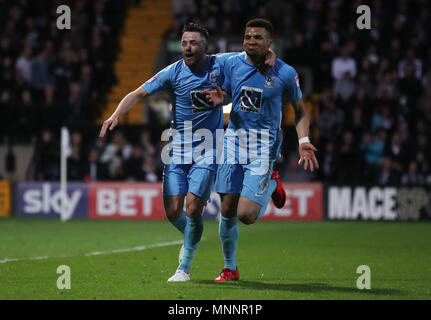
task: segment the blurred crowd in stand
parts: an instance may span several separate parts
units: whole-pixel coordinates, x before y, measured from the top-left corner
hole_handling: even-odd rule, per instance
[[[36,1],[22,0],[16,1],[0,0],[0,108],[5,115],[1,122],[4,132],[11,133],[20,142],[28,142],[33,135],[37,135],[45,126],[54,127],[60,123],[80,123],[84,125],[92,125],[107,91],[115,81],[113,63],[117,49],[118,33],[123,22],[125,11],[125,1],[117,0],[103,0],[87,1],[83,0],[67,1],[43,0]],[[56,8],[61,5],[68,5],[71,10],[71,29],[58,29],[57,20],[60,16]]]
[[[296,68],[309,67],[312,71],[312,89],[319,96],[317,104],[319,115],[311,124],[312,132],[318,132],[312,139],[318,150],[320,169],[311,174],[297,167],[297,143],[294,128],[285,128],[285,145],[282,158],[277,164],[285,181],[318,181],[343,184],[374,184],[431,185],[431,3],[425,0],[407,1],[376,0],[372,1],[310,0],[272,1],[250,0],[172,0],[174,15],[171,28],[165,33],[165,39],[176,40],[180,39],[182,26],[191,20],[207,26],[212,37],[235,36],[241,39],[245,22],[252,17],[268,18],[274,24],[279,58]],[[115,57],[119,26],[123,21],[125,9],[121,1],[66,1],[80,14],[73,14],[79,27],[60,37],[55,25],[54,1],[14,1],[0,1],[0,107],[20,105],[30,110],[36,104],[67,107],[67,115],[93,119],[105,91],[115,80],[112,70],[112,62]],[[118,128],[105,142],[97,139],[98,128],[87,132],[76,130],[72,133],[72,154],[69,158],[70,180],[109,180],[160,181],[162,167],[160,133],[170,125],[169,99],[161,97],[145,101],[148,123],[138,128]],[[58,137],[48,128],[37,130],[38,142],[32,179],[57,179],[59,158]],[[359,16],[355,10],[364,3],[371,7],[371,29],[358,30],[356,23]],[[26,112],[20,117],[14,117],[14,126],[19,123],[30,124],[35,118]]]
[[[296,68],[309,66],[312,70],[313,92],[321,94],[318,104],[319,118],[310,126],[317,129],[318,135],[315,141],[321,168],[314,173],[306,173],[297,166],[297,147],[295,139],[285,139],[285,143],[291,143],[278,164],[286,181],[308,181],[313,180],[344,184],[395,184],[412,185],[431,184],[431,3],[427,1],[386,1],[382,0],[368,1],[317,0],[299,1],[214,1],[174,0],[175,18],[171,29],[164,35],[168,39],[177,39],[180,35],[181,27],[186,21],[193,20],[207,25],[212,36],[236,35],[240,38],[246,21],[254,17],[266,18],[274,24],[276,40],[281,50],[278,54],[284,61]],[[371,7],[371,30],[359,30],[355,24],[359,16],[356,12],[357,7],[364,4]]]
[[[146,128],[140,128],[133,133],[132,137],[138,140],[129,140],[121,128],[116,128],[106,142],[96,139],[90,143],[80,131],[70,131],[70,154],[67,160],[68,179],[75,181],[114,181],[118,180],[129,181],[143,181],[154,182],[161,181],[163,165],[159,156],[163,146],[158,135],[152,135],[150,130]],[[42,130],[35,149],[34,164],[31,174],[35,180],[58,180],[60,173],[60,153],[59,142],[48,128]]]

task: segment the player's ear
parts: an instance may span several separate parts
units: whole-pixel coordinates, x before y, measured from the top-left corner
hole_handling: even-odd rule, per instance
[[[273,41],[272,38],[269,38],[268,41],[268,45],[270,49],[271,46]]]
[[[272,37],[269,31],[266,31],[265,35],[264,33],[264,39],[267,45],[268,45],[268,50],[272,44],[273,40],[272,41]]]

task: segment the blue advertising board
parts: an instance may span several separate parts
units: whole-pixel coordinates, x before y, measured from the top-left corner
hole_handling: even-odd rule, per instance
[[[17,184],[16,188],[15,205],[15,216],[19,217],[60,218],[61,213],[62,199],[59,182],[23,182]],[[88,184],[79,182],[69,182],[67,185],[67,199],[65,209],[66,218],[88,218]]]

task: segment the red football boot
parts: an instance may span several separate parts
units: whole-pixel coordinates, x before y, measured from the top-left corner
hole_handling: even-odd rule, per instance
[[[236,270],[232,270],[225,268],[223,269],[218,277],[214,279],[215,282],[226,281],[235,281],[239,280],[239,276],[240,277],[238,268],[237,266]]]
[[[281,208],[283,208],[287,198],[287,196],[277,171],[273,171],[271,178],[272,179],[273,179],[277,182],[277,186],[272,195],[273,196],[271,196],[275,206],[280,209]]]

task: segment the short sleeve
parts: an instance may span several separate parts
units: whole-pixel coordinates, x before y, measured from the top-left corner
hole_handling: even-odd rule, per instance
[[[222,76],[222,81],[221,86],[222,90],[231,94],[231,65],[230,61],[232,60],[228,60],[224,65],[222,69],[223,69]]]
[[[177,63],[175,63],[166,67],[160,71],[155,75],[144,83],[141,87],[143,87],[149,95],[161,90],[170,88],[172,81],[171,81],[173,73],[175,69],[174,65]]]
[[[293,67],[286,65],[284,65],[281,69],[280,75],[282,79],[285,84],[285,86],[284,90],[287,95],[288,100],[293,103],[295,103],[302,98],[302,92],[300,88],[299,79],[298,75],[296,71]]]

